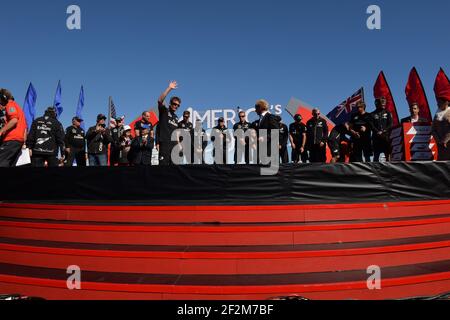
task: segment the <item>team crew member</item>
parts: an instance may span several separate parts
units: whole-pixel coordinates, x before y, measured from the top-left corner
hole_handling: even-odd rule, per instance
[[[292,163],[298,163],[302,160],[302,163],[307,163],[308,157],[305,147],[306,146],[307,134],[306,135],[307,130],[306,125],[302,123],[302,116],[298,114],[294,117],[295,122],[289,125],[289,137],[292,149]]]
[[[386,100],[383,96],[375,101],[376,109],[371,115],[372,117],[372,131],[373,129],[372,139],[374,155],[374,162],[379,162],[379,159],[382,152],[385,156],[387,161],[389,161],[390,155],[390,144],[389,137],[393,124],[393,118],[391,113],[386,110]]]
[[[151,133],[151,129],[152,129],[151,125],[143,124],[140,128],[140,135],[138,136],[131,142],[130,157],[132,159],[131,163],[138,166],[141,165],[152,165],[152,154],[154,146],[154,139]]]
[[[122,118],[116,118],[115,121],[116,125],[115,127],[111,129],[111,135],[113,142],[111,143],[110,158],[110,166],[116,166],[119,164],[120,152],[120,140],[122,136],[124,129],[124,119]]]
[[[139,136],[141,131],[141,126],[145,124],[146,125],[151,125],[151,131],[153,131],[153,126],[151,122],[151,113],[148,111],[144,111],[142,114],[142,119],[136,122],[134,127],[135,135],[135,136]]]
[[[65,139],[66,155],[66,163],[65,165],[69,167],[73,166],[74,161],[76,161],[77,166],[86,167],[86,145],[85,132],[81,125],[83,121],[80,117],[74,117],[72,120],[72,125],[66,129]]]
[[[370,114],[366,112],[366,104],[363,102],[359,102],[357,106],[357,112],[352,115],[350,122],[351,127],[350,131],[352,139],[352,151],[350,161],[353,162],[371,162],[372,150],[371,131],[372,125],[371,123],[372,119]]]
[[[285,164],[289,163],[289,156],[287,146],[289,139],[289,130],[286,124],[284,124],[281,120],[280,123],[280,130],[279,134],[280,142],[280,152],[281,164]]]
[[[245,154],[245,164],[249,164],[250,159],[249,158],[249,138],[247,137],[240,138],[239,140],[237,136],[236,135],[235,140],[234,163],[237,164],[242,162],[242,159],[237,159],[238,157],[237,153],[238,151],[238,146],[242,146]],[[236,132],[241,129],[244,135],[248,130],[249,130],[251,125],[250,123],[246,121],[246,113],[242,111],[240,112],[239,113],[239,120],[233,127],[233,131]]]
[[[188,160],[188,155],[182,151],[181,153],[184,157],[187,164],[193,164],[194,162],[194,144],[193,137],[194,131],[193,124],[189,121],[190,117],[190,112],[188,111],[184,111],[183,116],[183,120],[179,121],[178,128],[186,132],[190,137],[190,149],[191,149],[190,153],[190,157]],[[181,137],[180,135],[179,142],[182,143],[183,139],[182,135]]]
[[[15,166],[25,141],[27,126],[25,116],[20,106],[15,102],[13,97],[9,91],[5,89],[0,89],[0,109],[4,114],[6,119],[4,124],[0,131],[0,167],[11,167]]]
[[[105,122],[107,118],[104,114],[99,114],[97,117],[97,124],[89,129],[86,135],[88,148],[89,166],[107,166],[108,162],[107,160],[108,146],[113,141],[111,135],[110,130],[106,128]]]
[[[424,118],[420,117],[419,112],[420,112],[419,105],[416,103],[412,103],[409,108],[410,114],[410,116],[403,119],[401,121],[402,124],[409,123],[419,123],[428,122],[428,120]]]
[[[213,153],[214,163],[217,164],[227,164],[227,144],[229,143],[227,127],[225,125],[225,121],[222,117],[218,119],[218,125],[212,129],[215,134],[214,133],[211,137],[211,141],[215,142],[214,145]],[[222,145],[222,160],[217,161],[216,158],[216,146],[218,147],[221,143]],[[214,139],[218,139],[217,143]]]
[[[122,136],[120,140],[120,151],[119,162],[119,166],[127,166],[130,164],[130,160],[128,156],[131,148],[132,136],[131,131],[131,127],[127,125],[128,126],[124,126],[124,132],[123,130]]]
[[[350,140],[346,136],[350,134],[350,125],[348,121],[346,123],[336,126],[331,132],[328,139],[328,145],[332,155],[331,163],[345,162],[345,154],[343,153],[342,142],[347,141],[349,144]]]
[[[311,163],[322,163],[326,162],[326,144],[328,137],[328,128],[326,120],[320,117],[320,110],[315,108],[312,112],[312,118],[306,123],[307,129],[307,147],[309,154],[309,159]]]
[[[171,97],[169,108],[165,107],[164,101],[169,93],[173,90],[176,90],[178,86],[176,81],[171,81],[167,89],[163,92],[158,101],[159,119],[159,123],[157,127],[157,135],[159,147],[159,165],[174,165],[171,156],[172,149],[177,145],[178,141],[172,141],[172,134],[178,127],[178,119],[176,112],[181,104],[181,99],[177,97]]]
[[[267,156],[271,158],[271,140],[272,130],[280,130],[280,125],[281,117],[273,115],[269,112],[269,103],[265,100],[261,99],[256,102],[255,107],[255,111],[260,119],[252,123],[252,129],[256,130],[257,137],[258,141],[258,147],[260,147],[263,143],[267,144]],[[257,162],[259,165],[261,161],[260,157],[259,150],[258,148],[257,155]],[[264,137],[261,130],[267,130],[267,137]],[[276,143],[279,144],[279,139]],[[277,148],[278,152],[279,150],[278,146]],[[262,164],[267,164],[266,162]]]
[[[61,156],[63,159],[65,150],[64,145],[64,130],[61,123],[57,119],[57,112],[55,107],[49,107],[45,112],[44,116],[40,117],[33,121],[26,143],[30,151],[32,166],[37,167],[44,167],[47,162],[47,167],[55,167],[59,166],[58,156],[58,152],[61,152]]]

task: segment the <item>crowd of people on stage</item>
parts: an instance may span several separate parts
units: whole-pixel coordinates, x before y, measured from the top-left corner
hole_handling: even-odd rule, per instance
[[[106,115],[98,114],[96,123],[86,131],[82,128],[83,119],[75,116],[72,120],[72,125],[65,129],[57,118],[57,111],[55,107],[49,107],[43,116],[34,120],[29,131],[22,108],[14,101],[13,95],[7,89],[0,89],[0,108],[2,121],[0,127],[0,167],[14,167],[24,147],[29,149],[32,166],[38,167],[73,166],[76,162],[76,166],[114,166],[151,165],[155,147],[158,151],[159,165],[173,165],[172,152],[176,147],[182,145],[183,137],[173,140],[173,133],[181,129],[191,138],[190,153],[180,147],[180,155],[184,154],[186,164],[205,163],[204,153],[209,141],[216,142],[224,146],[218,150],[224,154],[218,157],[214,147],[213,154],[215,163],[224,164],[239,163],[258,164],[260,160],[255,145],[250,143],[251,138],[261,142],[260,131],[264,130],[269,133],[265,138],[267,143],[271,143],[271,131],[278,130],[278,146],[281,163],[322,163],[327,161],[327,147],[331,153],[332,162],[378,162],[382,153],[389,162],[390,154],[390,134],[393,124],[393,116],[386,108],[386,98],[380,97],[375,100],[375,111],[368,113],[365,102],[358,102],[356,113],[352,115],[351,120],[330,130],[326,120],[322,117],[319,109],[314,109],[310,119],[304,119],[298,114],[294,116],[293,122],[288,127],[280,117],[269,113],[269,103],[264,100],[258,100],[255,105],[255,111],[260,119],[252,123],[247,121],[245,112],[239,112],[239,119],[233,127],[233,132],[240,130],[245,133],[251,132],[243,136],[230,135],[224,119],[220,118],[211,135],[206,134],[199,120],[195,125],[190,122],[191,114],[185,111],[181,120],[177,117],[177,112],[181,105],[181,98],[172,96],[167,107],[165,101],[170,92],[177,89],[177,83],[173,80],[158,99],[159,121],[155,128],[151,122],[151,114],[147,111],[142,113],[142,120],[138,121],[133,128],[124,124],[123,118],[115,119],[115,126],[111,128]],[[450,160],[450,90],[444,91],[441,95],[437,95],[438,111],[433,122],[433,135],[438,145],[439,153],[439,160]],[[402,123],[409,122],[413,123],[425,121],[419,117],[419,106],[413,103],[410,107],[410,116],[402,120]],[[229,159],[227,149],[233,138],[235,147],[234,159]],[[242,158],[238,159],[238,144],[243,152]],[[288,152],[288,144],[292,149],[290,158]]]

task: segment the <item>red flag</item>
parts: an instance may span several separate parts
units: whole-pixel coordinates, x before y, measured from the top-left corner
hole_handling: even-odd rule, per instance
[[[153,109],[149,111],[151,115],[150,122],[153,126],[156,126],[159,121],[158,116],[155,110],[154,111]],[[134,129],[135,125],[138,121],[142,120],[142,116],[140,116],[131,123],[129,125],[132,129],[132,134],[133,138],[135,136],[135,132]]]
[[[391,112],[393,119],[393,125],[396,126],[400,123],[394,100],[391,91],[387,82],[383,71],[381,71],[374,87],[374,95],[375,99],[377,99],[383,97],[386,99],[386,110],[390,112]]]
[[[441,68],[437,76],[435,84],[434,89],[436,95],[436,99],[441,98],[450,101],[450,81],[446,75],[443,69]]]
[[[414,103],[417,103],[420,111],[419,114],[420,117],[426,119],[430,122],[432,121],[432,117],[429,104],[426,95],[422,82],[417,71],[415,67],[410,72],[408,83],[405,90],[406,94],[406,98],[410,106]]]

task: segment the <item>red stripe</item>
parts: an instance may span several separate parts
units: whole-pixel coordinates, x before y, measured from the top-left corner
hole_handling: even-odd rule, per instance
[[[287,292],[297,293],[320,292],[338,291],[359,289],[368,290],[366,282],[360,281],[358,282],[347,282],[341,283],[319,284],[289,285],[261,286],[188,286],[166,285],[140,285],[124,284],[102,283],[82,282],[81,289],[85,290],[123,292],[152,293],[199,294],[209,294],[234,295],[259,293],[276,294],[284,294]],[[450,272],[443,273],[387,279],[382,279],[382,288],[418,284],[430,282],[450,280]],[[0,275],[0,282],[6,283],[21,284],[44,287],[59,288],[67,289],[66,281],[12,276]]]
[[[450,205],[450,200],[433,200],[431,201],[394,202],[378,203],[339,204],[300,205],[267,205],[259,206],[255,205],[241,206],[233,206],[227,205],[217,206],[126,206],[116,205],[112,206],[102,205],[69,205],[47,204],[26,204],[0,203],[0,208],[46,209],[47,210],[69,210],[122,211],[126,210],[135,211],[218,211],[239,211],[251,209],[253,212],[262,211],[285,210],[300,210],[323,209],[346,209],[369,208],[381,208],[385,209],[389,207],[398,207],[440,205]]]
[[[202,232],[216,233],[229,232],[286,232],[309,231],[325,231],[340,230],[365,229],[410,226],[438,224],[450,222],[450,217],[446,218],[434,218],[414,220],[378,222],[343,224],[325,225],[302,225],[292,226],[288,225],[282,226],[217,226],[213,227],[209,226],[108,226],[102,225],[70,224],[44,223],[5,221],[0,221],[0,226],[5,227],[11,227],[56,230],[90,231],[133,232],[191,232],[195,233]]]
[[[174,259],[222,259],[226,260],[231,259],[270,259],[293,258],[320,257],[340,256],[363,255],[423,250],[441,248],[450,246],[450,240],[437,242],[416,244],[399,245],[380,247],[331,250],[308,251],[300,252],[284,252],[280,251],[274,252],[144,252],[101,250],[74,249],[62,248],[38,247],[4,244],[0,244],[0,250],[50,254],[61,255],[80,256],[103,257],[134,258],[151,258],[155,259],[159,258]]]

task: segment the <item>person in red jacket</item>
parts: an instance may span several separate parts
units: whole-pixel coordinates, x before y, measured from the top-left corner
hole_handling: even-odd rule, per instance
[[[9,91],[5,89],[0,89],[0,110],[4,111],[6,118],[6,123],[0,130],[0,167],[11,167],[15,166],[25,142],[27,125],[24,113],[20,106],[17,104]]]

